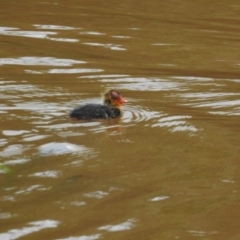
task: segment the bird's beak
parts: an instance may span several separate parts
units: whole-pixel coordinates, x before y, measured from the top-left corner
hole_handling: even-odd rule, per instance
[[[124,97],[119,96],[119,99],[118,99],[121,104],[126,103],[128,101],[123,98]]]

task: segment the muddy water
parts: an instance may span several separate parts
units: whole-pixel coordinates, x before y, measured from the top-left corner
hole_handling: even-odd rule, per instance
[[[239,155],[240,75],[240,35],[239,31],[240,7],[238,1],[165,1],[74,1],[17,1],[9,0],[0,2],[0,119],[1,123],[0,148],[0,239],[77,239],[82,240],[105,239],[240,239]],[[118,89],[129,102],[124,106],[122,118],[107,121],[76,122],[69,119],[67,114],[75,106],[89,102],[101,103],[100,94],[106,88]]]

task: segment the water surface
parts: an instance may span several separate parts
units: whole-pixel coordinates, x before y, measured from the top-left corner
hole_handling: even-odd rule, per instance
[[[125,2],[119,1],[27,1],[21,2],[10,0],[0,2],[0,47],[0,119],[1,123],[0,140],[0,203],[0,239],[61,239],[68,240],[121,239],[225,239],[234,240],[239,238],[239,173],[239,118],[240,112],[239,71],[240,63],[239,4],[236,0],[216,2],[170,1],[166,2],[152,1]],[[100,93],[109,88],[119,90],[128,102],[123,108],[123,115],[121,119],[90,121],[73,121],[68,118],[69,111],[76,106],[89,102],[101,103]]]

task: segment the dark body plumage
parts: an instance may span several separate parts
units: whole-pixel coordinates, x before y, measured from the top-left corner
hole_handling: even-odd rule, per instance
[[[99,104],[87,104],[83,106],[78,107],[72,110],[69,115],[72,118],[80,119],[84,120],[101,119],[117,118],[117,117],[121,116],[121,111],[120,109],[121,105],[127,102],[120,94],[120,93],[114,90],[110,90],[102,96],[104,97],[103,105]]]
[[[120,116],[121,114],[121,113],[120,109],[116,108],[113,108],[105,105],[97,104],[87,104],[74,109],[73,109],[69,115],[70,117],[85,120],[98,119],[102,119],[115,118]]]

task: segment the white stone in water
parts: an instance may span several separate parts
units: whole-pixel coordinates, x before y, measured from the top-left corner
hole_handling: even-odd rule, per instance
[[[40,154],[43,155],[58,155],[70,153],[81,152],[85,152],[89,150],[89,149],[84,146],[80,145],[76,145],[64,142],[63,143],[51,142],[53,143],[48,143],[40,146],[39,149]]]

